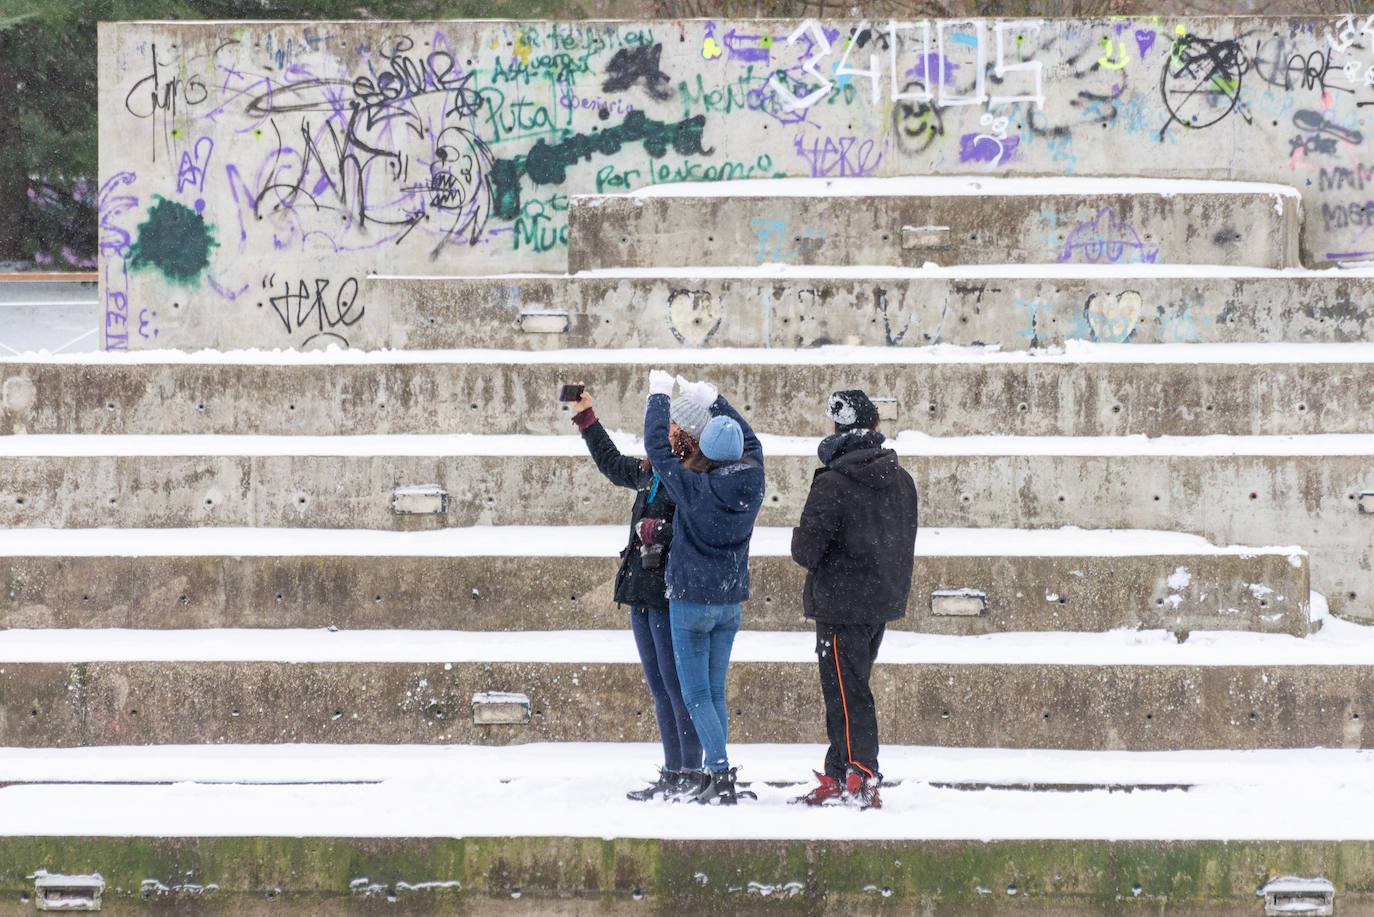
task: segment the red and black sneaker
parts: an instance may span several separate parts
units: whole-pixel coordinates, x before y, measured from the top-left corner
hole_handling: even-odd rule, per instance
[[[820,772],[813,772],[820,784],[802,796],[794,798],[791,802],[816,806],[840,802],[844,792],[845,787],[840,781]]]
[[[878,791],[878,787],[881,781],[881,775],[867,772],[851,766],[847,773],[843,791],[844,803],[862,809],[877,808],[881,807],[881,800]]]

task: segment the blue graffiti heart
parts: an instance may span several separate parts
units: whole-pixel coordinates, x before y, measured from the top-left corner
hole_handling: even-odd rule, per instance
[[[1138,48],[1141,59],[1143,59],[1148,51],[1154,44],[1156,37],[1156,33],[1151,30],[1136,30],[1134,35]]]

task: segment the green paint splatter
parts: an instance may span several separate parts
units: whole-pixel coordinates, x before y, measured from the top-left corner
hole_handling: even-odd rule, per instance
[[[771,34],[763,36],[760,40],[759,43],[762,48],[769,49],[773,43],[773,38]]]
[[[155,267],[169,280],[183,285],[195,282],[198,276],[209,264],[209,249],[217,246],[201,214],[176,202],[155,196],[158,202],[148,213],[148,219],[137,227],[138,237],[131,250],[130,264],[135,268]]]

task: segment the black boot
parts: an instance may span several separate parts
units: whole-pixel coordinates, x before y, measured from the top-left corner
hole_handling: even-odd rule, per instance
[[[659,794],[666,794],[670,790],[678,785],[680,777],[680,772],[661,767],[659,778],[656,781],[643,789],[631,791],[626,794],[627,799],[634,801],[649,801]]]
[[[692,801],[709,805],[735,805],[738,799],[736,787],[736,768],[731,768],[727,770],[709,772],[709,779],[705,786],[692,797]]]
[[[709,771],[685,768],[677,772],[677,780],[675,784],[667,789],[664,794],[665,800],[673,802],[689,801],[709,783]]]

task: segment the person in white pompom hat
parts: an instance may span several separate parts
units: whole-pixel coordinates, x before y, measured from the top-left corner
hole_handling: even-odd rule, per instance
[[[876,407],[861,389],[833,392],[825,410],[835,432],[821,441],[817,453],[824,466],[816,472],[798,525],[793,531],[790,554],[807,572],[803,597],[804,615],[816,621],[816,649],[830,746],[816,787],[796,801],[814,805],[846,803],[864,808],[880,807],[877,721],[869,679],[888,622],[904,617],[913,576],[914,546],[917,530],[917,494],[911,475],[901,467],[893,450],[885,448]]]
[[[710,804],[732,804],[737,801],[736,768],[730,767],[726,747],[728,724],[725,683],[731,649],[741,622],[740,603],[749,596],[748,555],[754,523],[762,503],[765,481],[762,446],[747,422],[709,382],[692,382],[676,377],[683,395],[714,415],[701,431],[698,450],[679,463],[673,454],[669,436],[669,419],[674,376],[656,369],[650,373],[644,435],[646,454],[676,504],[674,547],[669,557],[665,576],[675,658],[684,700],[704,749],[704,769],[694,801]]]

